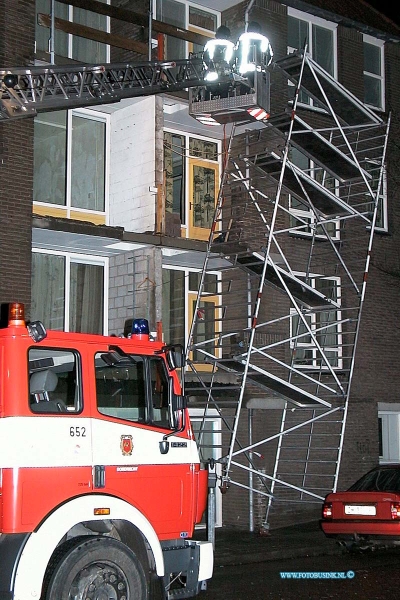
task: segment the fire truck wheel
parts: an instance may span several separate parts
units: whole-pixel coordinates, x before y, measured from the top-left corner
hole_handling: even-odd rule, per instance
[[[96,537],[91,537],[78,543],[67,551],[55,567],[47,588],[46,600],[145,600],[147,596],[145,575],[141,564],[134,553],[126,546],[114,538]]]

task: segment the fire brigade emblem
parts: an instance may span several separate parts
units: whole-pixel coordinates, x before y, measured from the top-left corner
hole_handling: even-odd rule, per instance
[[[129,456],[132,454],[133,448],[133,439],[131,435],[121,435],[121,439],[120,446],[122,453],[123,456]]]

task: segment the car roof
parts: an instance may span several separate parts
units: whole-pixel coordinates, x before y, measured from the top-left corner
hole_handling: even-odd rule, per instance
[[[380,465],[370,470],[372,471],[378,470],[395,469],[400,469],[400,463],[396,463],[394,464],[390,464]]]

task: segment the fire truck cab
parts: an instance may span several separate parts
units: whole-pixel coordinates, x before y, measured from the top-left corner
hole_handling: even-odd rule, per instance
[[[195,524],[200,522],[207,502],[207,471],[201,467],[173,350],[160,342],[150,341],[146,321],[134,322],[131,338],[47,331],[40,322],[26,325],[20,304],[11,304],[8,323],[0,332],[0,600],[100,600],[143,600],[149,598],[171,599],[196,596],[213,573],[213,543],[191,540]]]

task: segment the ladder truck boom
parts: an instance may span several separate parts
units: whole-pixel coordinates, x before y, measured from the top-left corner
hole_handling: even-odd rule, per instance
[[[123,99],[168,92],[175,92],[191,87],[204,86],[204,71],[202,58],[192,57],[175,61],[153,61],[137,63],[113,63],[101,65],[45,66],[22,67],[10,69],[0,69],[0,121],[34,116],[39,112],[89,106],[118,102]]]

